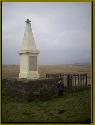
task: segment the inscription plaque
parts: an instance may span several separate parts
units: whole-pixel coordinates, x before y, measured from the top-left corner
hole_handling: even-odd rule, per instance
[[[29,70],[32,71],[37,71],[37,56],[29,56]]]

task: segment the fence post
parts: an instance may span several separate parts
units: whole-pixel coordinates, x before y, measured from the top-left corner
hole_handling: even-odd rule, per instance
[[[83,74],[81,75],[82,83],[82,89],[83,87]]]
[[[87,86],[87,73],[85,74],[86,78],[86,88]]]
[[[82,74],[80,74],[80,88],[82,88]]]
[[[76,89],[76,73],[75,75],[75,91]]]
[[[79,73],[78,75],[78,90],[79,88]]]
[[[69,74],[67,74],[67,87],[68,91],[70,86],[69,85],[70,82],[69,81],[70,76],[69,78]]]
[[[60,75],[59,73],[60,79],[62,77],[61,73]]]
[[[85,86],[85,78],[83,74],[83,89]]]
[[[46,72],[46,78],[48,78],[48,74]]]

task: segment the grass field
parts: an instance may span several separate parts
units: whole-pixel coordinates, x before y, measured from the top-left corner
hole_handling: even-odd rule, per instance
[[[2,97],[2,122],[90,122],[91,118],[91,97],[90,92],[91,94],[91,90],[89,87],[89,89],[82,91],[75,92],[71,93],[68,93],[61,97],[57,97],[47,101],[40,101],[38,100],[30,102],[24,101],[22,100],[18,101],[12,98],[8,98]],[[89,64],[81,65],[77,64],[79,65],[40,65],[39,67],[39,71],[41,78],[45,78],[45,73],[86,73],[88,74],[88,78],[90,81],[90,66]],[[19,74],[19,65],[3,65],[2,70],[3,68],[3,74],[2,72],[3,78],[10,79],[18,78]]]
[[[39,65],[39,73],[41,78],[45,78],[45,74],[48,73],[87,73],[88,74],[88,78],[90,78],[90,67],[91,69],[90,64],[78,64],[74,65],[73,63],[73,65],[69,65],[68,63],[68,65],[64,64],[60,65]],[[14,78],[18,78],[19,74],[19,65],[3,65],[2,69],[3,71],[2,76],[3,74],[3,78],[8,78],[6,79]]]
[[[45,101],[38,101],[38,100],[30,102],[22,101],[24,102],[17,102],[16,100],[12,99],[3,100],[2,109],[2,122],[90,122],[91,110],[91,104],[90,99],[91,101],[90,93],[90,89],[87,89],[87,90],[70,93],[67,94],[62,96],[63,97],[58,97],[51,100]]]

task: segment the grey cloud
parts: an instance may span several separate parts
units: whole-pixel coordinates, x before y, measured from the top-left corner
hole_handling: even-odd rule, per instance
[[[36,2],[26,3],[28,2],[22,3],[10,3],[4,2],[3,5],[3,25],[2,23],[3,29],[3,63],[10,64],[15,64],[19,63],[19,57],[18,52],[20,48],[25,28],[25,22],[24,22],[28,17],[32,22],[32,28],[34,36],[37,46],[40,50],[39,61],[40,64],[54,64],[73,63],[78,63],[78,62],[82,63],[86,63],[90,62],[90,22],[90,3],[88,2],[82,2],[74,3],[66,2],[61,3],[59,2],[55,3],[51,2],[49,3],[45,2],[45,3]]]

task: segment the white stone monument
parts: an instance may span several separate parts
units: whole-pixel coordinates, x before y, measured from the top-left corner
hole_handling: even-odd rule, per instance
[[[28,18],[25,22],[26,22],[26,26],[23,40],[22,44],[21,49],[19,52],[20,58],[20,69],[19,78],[34,79],[38,79],[39,77],[38,70],[37,57],[39,53],[39,50],[36,49],[35,41],[33,35],[31,25],[30,21],[31,22]]]

